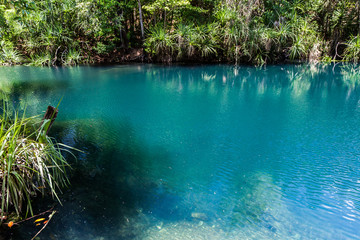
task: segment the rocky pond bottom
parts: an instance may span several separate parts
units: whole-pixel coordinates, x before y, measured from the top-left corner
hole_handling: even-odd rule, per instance
[[[55,204],[56,213],[47,228],[39,235],[40,239],[270,239],[360,239],[360,118],[360,96],[358,66],[336,65],[285,65],[260,68],[221,65],[201,66],[124,65],[120,66],[62,68],[44,68],[22,67],[0,68],[1,87],[21,106],[26,102],[28,114],[40,114],[48,104],[56,105],[62,97],[59,114],[50,134],[58,140],[81,150],[75,153],[77,160],[67,156],[72,163],[71,184],[61,196],[62,205]],[[12,239],[29,239],[40,229],[30,221],[12,229],[8,237]],[[48,199],[37,199],[34,203],[39,213],[54,206],[54,202]]]

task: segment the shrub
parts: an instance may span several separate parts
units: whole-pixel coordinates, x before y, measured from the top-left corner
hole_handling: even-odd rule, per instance
[[[344,51],[344,60],[347,61],[359,62],[360,58],[360,35],[359,35],[351,37],[351,38],[346,45],[346,47]]]
[[[164,61],[168,61],[170,60],[174,50],[174,44],[173,37],[170,33],[166,31],[161,24],[159,24],[150,29],[150,30],[144,44],[148,53],[154,56],[155,55],[160,57]]]
[[[32,124],[34,117],[29,118],[25,117],[25,113],[19,117],[19,111],[11,111],[6,101],[3,101],[2,115],[0,119],[0,172],[1,206],[1,218],[10,211],[15,211],[19,216],[25,208],[27,214],[32,213],[31,198],[38,194],[44,195],[47,192],[51,193],[53,197],[60,201],[57,194],[60,188],[68,184],[68,180],[65,169],[69,166],[61,153],[63,145],[57,143],[45,134],[47,129],[47,123],[46,119],[40,131],[34,130]]]

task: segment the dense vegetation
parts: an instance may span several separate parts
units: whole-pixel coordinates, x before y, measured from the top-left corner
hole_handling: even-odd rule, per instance
[[[0,63],[5,64],[27,63],[34,65],[70,65],[82,63],[93,63],[105,61],[120,61],[128,58],[139,60],[146,59],[150,61],[170,62],[175,61],[217,61],[258,64],[297,60],[324,61],[341,60],[358,62],[360,54],[360,8],[358,0],[202,0],[50,0],[0,0]],[[129,55],[131,49],[142,49],[146,52],[140,51]]]
[[[19,111],[12,110],[5,97],[0,100],[2,104],[0,119],[0,197],[1,201],[0,218],[0,224],[11,220],[15,220],[20,217],[25,213],[33,214],[31,201],[35,196],[49,193],[60,201],[57,195],[60,188],[68,184],[68,178],[66,174],[66,169],[69,165],[61,153],[64,149],[52,139],[46,135],[51,120],[44,120],[39,130],[35,128],[40,124],[35,124],[33,116],[29,118],[24,115],[19,115]]]

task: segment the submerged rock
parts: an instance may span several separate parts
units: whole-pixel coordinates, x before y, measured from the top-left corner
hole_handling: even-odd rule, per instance
[[[192,212],[191,215],[192,218],[204,221],[207,221],[209,219],[207,215],[205,213],[197,212]]]

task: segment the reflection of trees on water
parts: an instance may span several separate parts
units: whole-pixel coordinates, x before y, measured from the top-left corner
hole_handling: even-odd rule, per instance
[[[11,95],[13,101],[34,110],[35,114],[40,113],[35,110],[43,111],[47,104],[51,104],[56,105],[69,88],[77,87],[90,79],[90,76],[94,77],[97,74],[88,71],[89,67],[78,67],[60,68],[54,67],[50,68],[40,67],[34,67],[16,66],[14,67],[4,67],[0,68],[0,91],[8,95]]]
[[[257,68],[253,67],[245,66],[238,67],[222,65],[218,66],[204,66],[200,68],[189,66],[166,67],[150,68],[145,70],[149,81],[156,81],[161,87],[165,86],[169,90],[181,92],[187,91],[191,92],[200,91],[206,91],[210,94],[216,94],[230,88],[237,89],[241,91],[249,89],[256,90],[255,94],[262,94],[270,90],[279,94],[284,91],[289,91],[296,96],[315,90],[323,90],[330,91],[335,88],[339,87],[347,90],[351,92],[356,90],[360,82],[359,66],[343,64],[339,65],[321,65],[323,64],[313,65],[304,64],[302,65],[291,65],[269,66]]]
[[[358,65],[347,64],[342,66],[341,67],[341,71],[342,79],[345,85],[347,86],[352,90],[358,87],[360,83],[360,66]]]
[[[5,67],[0,69],[0,91],[9,97],[16,107],[19,106],[23,108],[26,106],[28,115],[37,115],[46,110],[47,105],[56,105],[60,100],[62,95],[58,92],[65,92],[68,87],[69,87],[68,82],[57,79],[59,77],[55,70],[45,68],[45,69],[21,67]],[[43,73],[39,75],[39,80],[37,77],[37,73]]]
[[[176,91],[180,93],[186,91],[192,92],[199,91],[206,91],[210,94],[224,93],[224,90],[231,88],[243,91],[247,89],[256,89],[255,94],[263,94],[267,91],[271,90],[279,94],[284,91],[290,91],[295,95],[300,95],[316,89],[326,90],[328,91],[334,88],[339,87],[347,90],[347,96],[359,87],[360,79],[360,66],[348,64],[328,65],[319,64],[315,65],[304,64],[302,65],[290,65],[268,66],[258,68],[249,66],[229,66],[225,65],[213,66],[157,66],[149,65],[121,66],[97,71],[96,68],[40,68],[24,67],[0,68],[0,90],[8,94],[13,94],[21,101],[26,102],[29,106],[38,104],[40,100],[50,96],[55,92],[59,92],[59,89],[66,91],[67,88],[78,86],[99,76],[103,82],[108,79],[121,77],[124,74],[145,74],[144,77],[150,81],[164,86],[169,90]],[[58,102],[59,96],[56,96]]]

